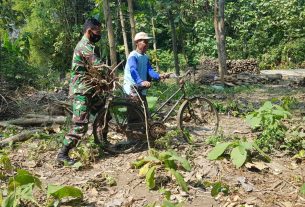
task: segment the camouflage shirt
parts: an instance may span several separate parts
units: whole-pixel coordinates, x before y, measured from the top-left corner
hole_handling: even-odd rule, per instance
[[[89,40],[86,36],[83,36],[81,40],[79,41],[74,50],[73,58],[72,63],[72,67],[70,85],[70,94],[71,96],[75,94],[88,94],[92,93],[92,90],[88,90],[89,86],[85,84],[83,80],[82,79],[88,71],[88,65],[92,66],[101,64],[101,59],[94,53],[94,49],[95,47]]]

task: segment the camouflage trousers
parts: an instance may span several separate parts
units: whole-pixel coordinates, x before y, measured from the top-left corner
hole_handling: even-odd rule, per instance
[[[95,116],[98,111],[104,106],[104,103],[97,97],[92,98],[90,94],[86,95],[80,94],[75,94],[73,95],[72,104],[73,113],[72,120],[72,125],[69,132],[65,135],[64,141],[64,145],[76,145],[78,141],[80,141],[83,136],[84,136],[88,129],[88,125],[90,116],[91,115]]]

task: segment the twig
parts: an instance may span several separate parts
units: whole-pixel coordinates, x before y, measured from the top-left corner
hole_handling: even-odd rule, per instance
[[[117,65],[117,66],[113,68],[111,73],[110,74],[111,76],[112,74],[118,67],[119,66],[125,61],[123,60],[118,64]]]
[[[147,110],[145,106],[145,104],[140,95],[134,86],[132,84],[132,86],[136,92],[141,102],[142,106],[144,109],[145,126],[146,131],[146,135],[148,146],[149,151],[151,149],[149,137],[148,124],[147,114]]]

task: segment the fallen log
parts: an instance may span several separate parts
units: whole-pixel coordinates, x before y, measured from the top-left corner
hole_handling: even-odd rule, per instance
[[[34,130],[30,131],[26,131],[16,135],[12,136],[1,141],[0,142],[0,147],[6,146],[7,145],[11,143],[22,142],[20,141],[25,141],[31,138],[31,136],[38,132],[42,132],[44,130]]]
[[[45,117],[27,118],[20,118],[12,120],[4,121],[6,122],[1,122],[0,125],[6,124],[9,125],[28,126],[39,126],[49,125],[54,123],[59,124],[64,124],[66,120],[66,117],[64,116],[55,116],[57,117],[51,116],[45,116]]]

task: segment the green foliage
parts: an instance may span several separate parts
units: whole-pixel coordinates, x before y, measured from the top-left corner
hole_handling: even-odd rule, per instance
[[[2,193],[0,190],[0,203],[4,207],[13,207],[24,206],[24,202],[29,202],[36,205],[36,206],[40,206],[34,197],[33,192],[34,188],[36,187],[42,190],[42,183],[39,178],[33,175],[29,172],[25,170],[21,169],[15,170],[11,163],[9,158],[3,153],[0,157],[0,167],[4,169],[5,174],[1,174],[1,180],[8,180],[8,181],[4,189],[5,191],[6,189],[8,193],[6,197],[2,198]],[[64,198],[70,197],[82,199],[83,195],[79,189],[69,186],[59,186],[49,185],[48,188],[47,196],[57,200],[52,202],[53,206],[57,206],[60,201]]]
[[[48,197],[51,196],[55,198],[56,199],[60,200],[67,197],[70,197],[82,199],[83,197],[83,193],[77,188],[70,186],[62,186],[52,185],[48,185],[47,194]]]
[[[286,68],[294,68],[299,67],[304,65],[305,61],[305,51],[304,47],[301,46],[305,44],[305,38],[298,38],[281,44],[280,44],[276,46],[262,56],[260,64],[260,68],[265,69]]]
[[[151,62],[155,69],[156,62],[158,62],[159,68],[164,72],[168,72],[173,71],[175,67],[174,64],[174,59],[173,52],[170,50],[158,50],[156,55],[153,51],[150,52],[149,50],[150,57],[152,57]],[[185,68],[187,63],[185,57],[181,54],[178,55],[179,61],[179,65],[181,69]]]
[[[285,126],[282,122],[282,119],[287,118],[292,115],[281,106],[272,104],[270,101],[266,101],[262,107],[246,116],[246,121],[251,127],[253,129],[262,131],[261,135],[257,139],[256,141],[259,146],[265,150],[269,150],[273,148],[276,143],[282,142],[286,131],[287,130]]]
[[[238,168],[242,166],[246,161],[249,155],[249,152],[253,150],[257,150],[267,161],[270,161],[270,158],[261,150],[259,148],[254,142],[250,142],[243,140],[237,140],[239,141],[226,142],[217,144],[208,154],[207,158],[210,160],[215,160],[222,156],[227,150],[231,149],[230,156],[231,159],[233,164]]]
[[[229,191],[229,186],[221,182],[217,182],[213,184],[212,187],[211,194],[214,198],[215,197],[220,193],[222,193],[220,192],[224,193],[224,195],[228,195]]]
[[[137,168],[140,168],[139,173],[140,176],[145,176],[146,185],[150,189],[154,189],[156,186],[156,180],[155,176],[157,172],[161,173],[163,169],[168,172],[174,177],[176,181],[183,191],[188,191],[188,187],[182,175],[178,172],[179,166],[183,169],[189,171],[192,169],[189,163],[185,158],[181,157],[174,151],[167,151],[159,152],[155,150],[151,150],[150,155],[134,162],[132,165]]]

